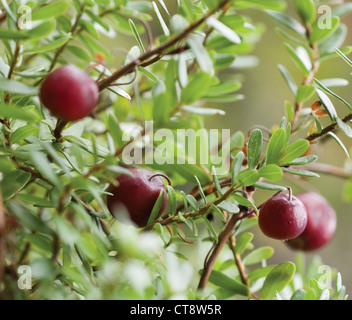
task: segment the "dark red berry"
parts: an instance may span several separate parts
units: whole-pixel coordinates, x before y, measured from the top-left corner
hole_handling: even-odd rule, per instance
[[[318,249],[325,245],[333,238],[336,228],[336,215],[335,211],[324,197],[314,192],[307,192],[296,196],[304,203],[308,216],[307,225],[303,233],[296,238],[289,241],[286,243],[292,248],[307,251]]]
[[[293,195],[291,200],[288,194],[278,194],[267,200],[261,208],[259,214],[259,224],[260,228],[265,235],[274,239],[285,240],[295,238],[303,232],[307,224],[307,212],[302,202]]]
[[[129,215],[129,219],[139,227],[145,227],[147,223],[153,208],[160,194],[161,190],[164,190],[164,199],[159,214],[160,215],[165,208],[167,201],[167,193],[162,179],[154,173],[148,170],[131,168],[129,169],[134,176],[132,176],[125,174],[120,174],[117,178],[119,185],[117,186],[112,186],[108,191],[115,196],[108,196],[107,203],[108,208],[115,218],[120,220],[124,218],[123,216],[126,210]]]
[[[93,110],[97,103],[99,98],[99,91],[98,86],[89,75],[79,68],[73,65],[66,65],[57,69],[47,76],[42,85],[40,92],[40,99],[43,105],[55,116],[66,121],[74,121],[82,119],[89,115]]]

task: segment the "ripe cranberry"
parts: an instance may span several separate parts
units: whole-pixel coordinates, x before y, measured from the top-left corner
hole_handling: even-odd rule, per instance
[[[87,116],[92,112],[98,101],[99,97],[99,92],[98,85],[81,69],[73,65],[66,65],[59,68],[47,76],[42,85],[40,92],[40,99],[42,103],[53,115],[66,121],[74,121],[79,120]]]
[[[135,223],[139,227],[144,227],[147,223],[153,208],[161,190],[164,190],[164,199],[159,214],[160,215],[165,208],[167,201],[167,196],[166,189],[162,180],[159,176],[155,176],[155,173],[148,170],[131,168],[130,170],[134,177],[126,174],[121,174],[116,178],[119,184],[117,187],[113,186],[108,191],[115,196],[109,196],[107,200],[107,205],[109,210],[117,219],[123,215],[127,210],[130,220]]]
[[[263,233],[269,237],[281,240],[286,240],[295,238],[303,232],[307,224],[307,212],[302,202],[294,196],[290,199],[290,196],[286,194],[278,194],[266,201],[260,210],[259,215],[259,226]]]
[[[334,209],[330,205],[324,197],[314,192],[307,192],[296,196],[303,202],[304,206],[305,205],[308,217],[307,226],[301,235],[296,238],[289,241],[287,243],[291,248],[306,251],[318,249],[327,244],[333,238],[336,228],[336,214]]]

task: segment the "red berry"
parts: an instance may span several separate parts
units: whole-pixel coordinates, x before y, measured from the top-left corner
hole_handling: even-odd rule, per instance
[[[164,190],[164,199],[159,214],[160,215],[165,208],[167,201],[167,193],[162,179],[154,173],[148,170],[131,168],[130,170],[134,177],[126,174],[121,174],[116,178],[119,184],[117,187],[113,186],[108,191],[115,196],[109,196],[107,200],[107,205],[110,212],[114,215],[116,219],[123,218],[123,214],[127,211],[129,215],[130,220],[135,223],[139,227],[144,227],[147,223],[153,208],[161,191]]]
[[[307,224],[307,212],[302,202],[293,195],[291,200],[287,194],[278,194],[266,201],[260,210],[259,215],[259,224],[260,228],[265,235],[272,238],[280,240],[286,240],[295,238],[303,232]]]
[[[97,103],[99,98],[99,92],[98,85],[81,69],[73,65],[66,65],[59,68],[47,76],[42,85],[40,92],[40,99],[42,103],[53,115],[66,121],[74,121],[82,119],[89,115],[93,110]]]
[[[314,250],[322,247],[330,241],[334,235],[336,228],[336,214],[334,209],[330,205],[324,197],[314,192],[308,192],[296,196],[303,202],[304,206],[305,205],[308,217],[306,228],[300,236],[287,242],[287,243],[291,248],[305,251]]]

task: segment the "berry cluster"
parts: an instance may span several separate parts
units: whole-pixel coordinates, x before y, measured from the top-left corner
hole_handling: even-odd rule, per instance
[[[259,226],[263,233],[269,237],[276,239],[283,240],[290,248],[306,251],[318,249],[327,244],[332,238],[335,232],[336,226],[336,214],[334,210],[327,201],[321,195],[314,192],[308,192],[297,195],[297,197],[284,194],[278,194],[266,201],[260,210],[259,219]]]

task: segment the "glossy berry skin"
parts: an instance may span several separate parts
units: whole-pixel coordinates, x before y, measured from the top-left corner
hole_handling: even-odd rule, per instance
[[[302,202],[293,195],[290,201],[288,194],[278,194],[266,201],[260,210],[259,215],[259,227],[266,236],[280,240],[286,240],[295,238],[303,232],[307,224],[307,212]]]
[[[159,196],[161,190],[164,190],[164,199],[159,214],[160,215],[165,208],[167,201],[167,193],[162,178],[157,176],[150,178],[156,174],[148,170],[131,168],[130,170],[134,177],[125,174],[121,174],[116,178],[119,184],[117,187],[112,186],[108,191],[115,196],[109,196],[107,200],[107,204],[109,211],[113,214],[115,218],[119,220],[119,217],[123,218],[122,216],[127,210],[130,220],[139,227],[145,227],[147,223],[155,203]]]
[[[55,116],[66,121],[76,121],[84,118],[92,112],[98,101],[99,97],[99,92],[98,85],[81,69],[73,65],[65,65],[50,73],[44,81],[40,90],[40,99],[43,105]]]
[[[316,250],[327,244],[334,236],[336,228],[336,212],[323,196],[314,192],[307,192],[296,196],[302,201],[306,208],[308,217],[307,226],[301,235],[296,238],[289,241],[287,243],[291,248],[306,251]]]

